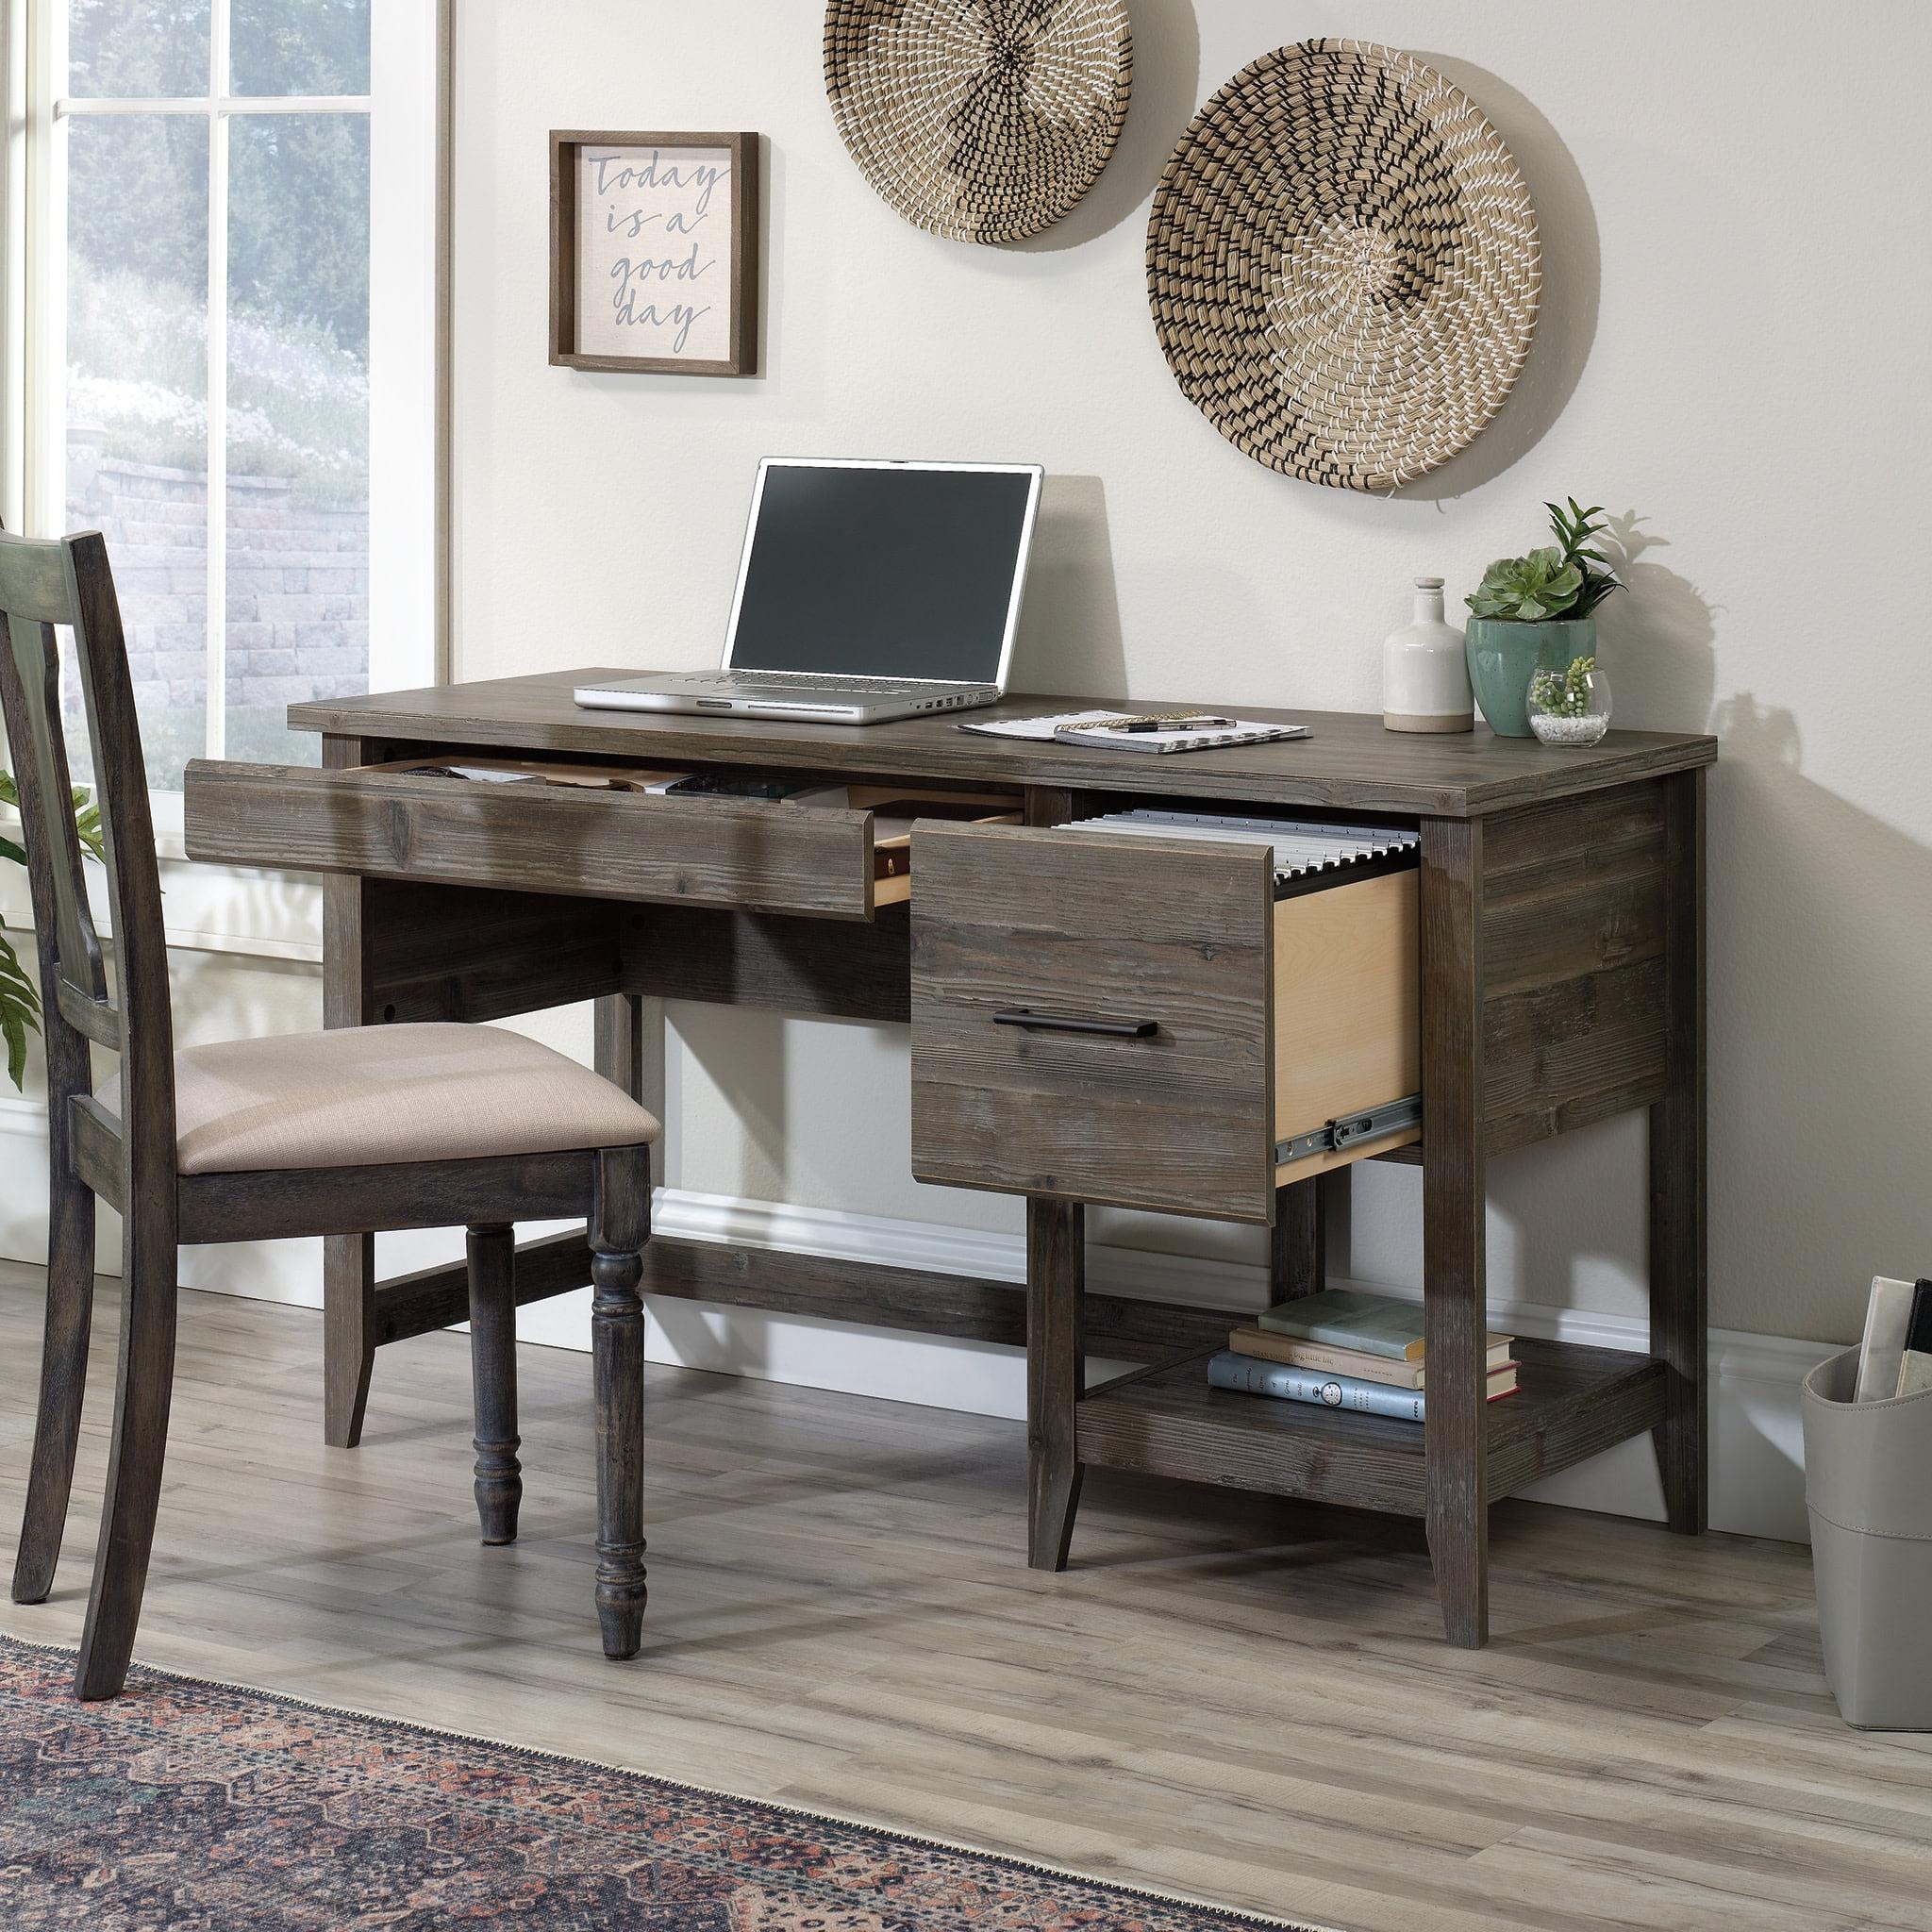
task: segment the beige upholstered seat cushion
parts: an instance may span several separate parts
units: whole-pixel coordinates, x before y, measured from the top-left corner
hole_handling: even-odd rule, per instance
[[[601,1076],[539,1043],[491,1025],[438,1023],[372,1026],[190,1047],[175,1053],[178,1169],[184,1174],[348,1166],[469,1158],[651,1142],[661,1133],[658,1121]],[[108,1111],[118,1111],[118,1076],[97,1097]]]

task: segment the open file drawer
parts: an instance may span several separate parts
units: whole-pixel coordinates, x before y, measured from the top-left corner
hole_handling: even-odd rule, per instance
[[[1420,1095],[1418,875],[1414,868],[1315,880],[1280,898],[1266,846],[1107,835],[1080,830],[924,824],[914,832],[911,998],[913,1173],[922,1180],[1238,1220],[1270,1221],[1277,1185],[1421,1139],[1416,1108],[1382,1113]]]
[[[861,920],[907,891],[905,878],[878,876],[891,869],[870,810],[700,796],[686,797],[551,783],[491,784],[379,765],[331,770],[196,760],[187,768],[185,814],[186,848],[193,859],[559,894]]]

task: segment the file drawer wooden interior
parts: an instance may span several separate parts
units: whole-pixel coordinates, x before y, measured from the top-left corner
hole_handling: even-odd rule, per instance
[[[914,835],[911,981],[913,1171],[921,1180],[1254,1222],[1272,1220],[1277,1185],[1420,1140],[1414,1120],[1290,1160],[1281,1152],[1329,1125],[1419,1095],[1419,941],[1415,868],[1299,887],[1278,898],[1270,853],[1261,845],[1112,837],[1094,831],[923,824]]]

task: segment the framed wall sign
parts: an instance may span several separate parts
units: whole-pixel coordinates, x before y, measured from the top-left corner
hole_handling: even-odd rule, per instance
[[[552,132],[550,363],[577,369],[740,376],[756,373],[759,258],[758,138],[758,134],[572,131]]]

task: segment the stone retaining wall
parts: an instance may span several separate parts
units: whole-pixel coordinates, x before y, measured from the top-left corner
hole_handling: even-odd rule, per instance
[[[369,524],[367,506],[334,508],[296,502],[286,480],[233,477],[228,483],[226,696],[231,708],[259,709],[365,691],[368,678]],[[70,447],[69,527],[99,529],[107,540],[124,615],[138,703],[190,709],[204,703],[207,616],[207,477],[200,473],[98,457],[82,434]]]

